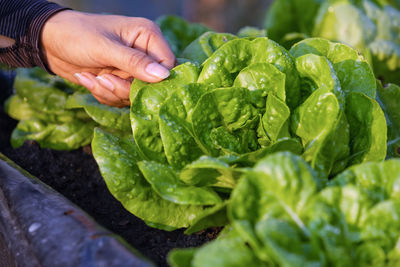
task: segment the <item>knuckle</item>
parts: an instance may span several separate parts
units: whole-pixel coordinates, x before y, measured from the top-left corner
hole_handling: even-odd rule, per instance
[[[148,61],[147,57],[143,54],[139,53],[133,53],[129,56],[128,61],[128,65],[132,67],[133,67],[134,70],[139,67],[142,66],[144,66]]]
[[[161,33],[161,29],[160,28],[156,23],[152,22],[151,28],[150,26],[149,28],[151,31],[152,32],[156,34],[160,34]]]
[[[161,31],[158,25],[154,22],[153,21],[146,18],[137,18],[137,20],[135,23],[136,26],[140,28],[144,31],[157,33],[161,32]]]
[[[145,18],[140,18],[141,25],[142,23],[144,27],[145,26],[149,26],[149,27],[153,25],[154,24],[155,24],[154,22],[149,19]]]

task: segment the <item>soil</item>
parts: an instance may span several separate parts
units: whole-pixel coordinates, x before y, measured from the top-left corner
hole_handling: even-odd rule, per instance
[[[148,227],[144,222],[125,210],[122,206],[109,192],[101,176],[97,165],[93,157],[89,146],[73,151],[58,151],[40,148],[38,144],[33,141],[25,142],[21,148],[13,149],[9,142],[11,133],[17,122],[4,113],[3,104],[5,98],[11,93],[2,76],[0,80],[0,151],[20,166],[63,195],[84,210],[101,225],[119,235],[140,252],[159,266],[167,266],[166,257],[169,251],[174,248],[193,247],[198,246],[216,237],[220,229],[215,228],[191,235],[184,235],[182,230],[168,232]]]

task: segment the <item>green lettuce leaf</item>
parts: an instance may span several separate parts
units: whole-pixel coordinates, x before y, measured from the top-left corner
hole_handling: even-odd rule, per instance
[[[153,84],[146,84],[138,90],[135,96],[131,101],[132,102],[130,111],[131,125],[135,142],[137,145],[141,154],[147,159],[165,163],[166,158],[163,152],[163,145],[160,136],[158,123],[159,117],[159,111],[162,103],[179,88],[196,81],[198,76],[198,67],[190,63],[186,63],[176,67],[171,71],[171,75],[165,80],[159,83]]]
[[[162,16],[157,19],[156,22],[159,26],[165,38],[169,44],[172,50],[176,56],[180,55],[185,48],[187,46],[198,37],[204,33],[211,30],[205,26],[201,24],[195,23],[191,23],[177,16],[168,15],[166,16]]]
[[[75,93],[69,97],[66,103],[66,108],[70,109],[83,108],[88,115],[96,122],[102,126],[123,131],[130,132],[131,130],[129,112],[129,108],[121,108],[111,107],[100,103],[90,94]]]
[[[184,205],[179,205],[161,198],[153,189],[143,176],[139,169],[137,163],[143,160],[138,148],[132,139],[120,138],[110,134],[96,127],[92,144],[93,154],[99,166],[102,175],[110,191],[116,199],[120,201],[125,208],[140,218],[155,225],[171,226],[171,229],[177,228],[188,227],[198,215],[204,211],[204,206]]]
[[[377,99],[379,103],[385,114],[388,129],[387,130],[387,142],[388,140],[387,149],[387,158],[396,157],[400,157],[400,104],[398,100],[400,99],[400,87],[394,84],[389,84],[384,87],[378,82],[378,90]]]
[[[153,190],[161,197],[166,200],[177,204],[186,205],[213,205],[223,202],[215,191],[210,188],[187,185],[179,179],[179,174],[170,167],[161,163],[146,161],[142,161],[138,163],[138,167],[148,183],[152,186]]]
[[[335,71],[340,82],[341,87],[344,93],[347,94],[351,92],[359,92],[365,94],[371,98],[375,98],[376,88],[376,84],[373,72],[369,64],[357,51],[346,45],[338,43],[334,43],[322,38],[308,38],[296,44],[290,49],[290,53],[296,58],[308,54],[312,54],[320,56],[325,56],[331,63]]]
[[[205,229],[212,227],[218,227],[227,225],[229,222],[227,215],[227,202],[217,204],[213,207],[204,211],[203,213],[198,216],[197,217],[190,227],[185,230],[185,234],[191,234],[199,231]]]
[[[313,237],[305,225],[300,215],[312,198],[322,187],[324,180],[319,178],[313,170],[300,157],[283,152],[273,154],[259,161],[252,170],[243,177],[232,193],[228,209],[229,214],[234,227],[245,241],[249,243],[251,247],[259,258],[268,263],[289,266],[300,263],[304,264],[319,260],[320,249],[312,241]],[[307,245],[311,246],[306,250]]]
[[[386,155],[387,132],[386,121],[382,110],[376,101],[363,94],[357,93],[352,93],[347,96],[346,103],[346,114],[350,128],[350,139],[351,159],[349,163],[351,165],[368,161],[381,161],[385,159]]]
[[[255,133],[253,130],[253,138],[247,139],[246,130],[254,127],[253,121],[258,118],[258,110],[252,104],[249,90],[238,87],[233,87],[229,88],[222,88],[213,90],[202,95],[195,108],[192,115],[193,131],[196,137],[207,150],[208,154],[214,156],[218,156],[225,150],[229,152],[240,153],[244,153],[256,149],[257,143]]]
[[[79,120],[75,120],[71,122],[61,123],[63,124],[47,123],[37,119],[21,120],[11,135],[11,143],[14,148],[21,147],[25,140],[35,140],[44,148],[49,148],[57,150],[73,150],[90,143],[93,135],[93,130],[96,125],[94,122],[87,122]]]
[[[228,87],[232,86],[237,75],[241,70],[250,65],[256,63],[269,63],[275,66],[279,71],[283,72],[286,76],[285,84],[287,101],[289,107],[293,108],[298,104],[299,98],[299,79],[292,57],[288,54],[286,50],[275,42],[265,37],[260,37],[251,41],[244,39],[239,39],[230,41],[219,49],[203,63],[203,68],[199,76],[198,82],[209,84],[215,88],[222,87]]]
[[[338,172],[346,166],[339,161],[345,161],[349,155],[349,126],[344,112],[344,108],[337,97],[328,89],[317,89],[295,112],[291,124],[293,131],[297,136],[301,137],[303,145],[305,149],[303,156],[306,161],[310,163],[312,167],[320,173],[327,175],[333,171]],[[340,164],[339,170],[335,169],[336,164]]]
[[[200,36],[192,42],[185,48],[180,56],[191,61],[197,62],[198,64],[202,64],[206,59],[214,53],[214,51],[229,41],[237,38],[235,35],[227,33],[206,32]]]
[[[194,266],[198,267],[219,266],[227,267],[236,266],[262,266],[262,262],[256,257],[252,251],[246,244],[244,240],[234,231],[233,231],[216,240],[207,244],[199,249],[193,250],[194,249],[176,250],[172,251],[168,257],[168,261],[173,267]]]

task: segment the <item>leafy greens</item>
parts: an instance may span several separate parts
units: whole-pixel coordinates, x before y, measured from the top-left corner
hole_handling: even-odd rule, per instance
[[[150,84],[135,80],[132,85],[130,115],[132,135],[123,137],[101,130],[96,130],[92,144],[93,152],[110,192],[131,212],[151,225],[164,229],[188,228],[187,234],[212,226],[222,226],[228,222],[226,208],[230,194],[259,159],[276,152],[287,151],[301,155],[313,167],[300,167],[310,169],[311,177],[331,177],[353,164],[371,161],[380,161],[385,158],[387,137],[385,116],[378,103],[374,100],[376,93],[376,81],[369,65],[355,50],[345,45],[318,38],[307,39],[296,44],[288,51],[277,43],[265,37],[251,38],[230,38],[210,32],[202,35],[185,49],[200,51],[193,59],[172,69],[170,77],[156,84]]]
[[[379,0],[360,0],[362,1],[348,0],[275,0],[268,11],[266,17],[264,24],[267,32],[267,36],[284,44],[293,44],[287,40],[299,38],[302,39],[313,36],[326,38],[330,40],[342,42],[352,46],[365,55],[372,65],[376,76],[385,82],[400,83],[400,6],[397,1]]]

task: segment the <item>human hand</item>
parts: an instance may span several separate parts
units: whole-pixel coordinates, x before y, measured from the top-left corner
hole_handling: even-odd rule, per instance
[[[175,58],[168,44],[164,39],[158,26],[148,19],[109,15],[97,15],[68,10],[57,13],[46,22],[42,30],[41,41],[42,50],[50,69],[55,73],[75,83],[85,86],[100,103],[120,107],[129,105],[129,95],[131,80],[135,78],[149,82],[158,82],[169,76],[169,69],[175,65]]]

